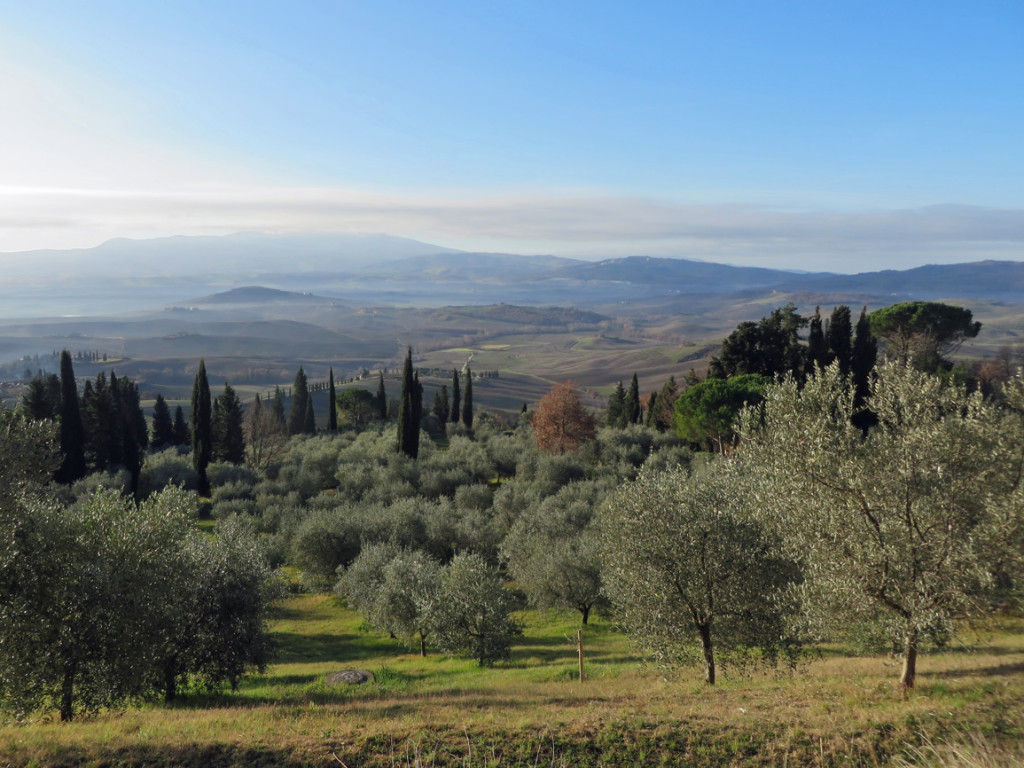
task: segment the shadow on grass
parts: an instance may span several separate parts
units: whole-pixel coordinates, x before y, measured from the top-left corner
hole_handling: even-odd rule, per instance
[[[933,670],[926,670],[918,672],[919,677],[933,678],[937,680],[952,678],[981,677],[1015,675],[1024,673],[1024,662],[1016,662],[969,669]]]
[[[309,765],[308,759],[287,749],[273,749],[263,746],[248,746],[237,744],[161,746],[138,744],[116,748],[105,747],[101,745],[62,747],[58,753],[47,755],[45,762],[41,764],[36,757],[22,760],[19,754],[9,755],[15,762],[4,764],[17,765],[45,765],[51,768],[67,768],[90,765],[117,766],[150,766],[156,768],[227,768],[231,766],[295,767]]]
[[[381,645],[367,645],[365,638],[356,635],[343,633],[313,634],[297,632],[274,632],[270,634],[279,649],[274,662],[278,664],[295,663],[304,663],[341,662],[381,657],[385,652],[385,647]]]

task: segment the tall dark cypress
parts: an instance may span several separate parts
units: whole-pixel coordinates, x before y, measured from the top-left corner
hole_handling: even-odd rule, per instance
[[[432,408],[432,412],[441,424],[443,430],[450,416],[450,406],[447,385],[442,385],[441,389],[435,392]]]
[[[415,430],[416,434],[417,454],[418,456],[418,449],[420,426],[422,422],[422,410],[423,388],[418,375],[418,371],[416,371],[413,378],[414,386],[412,401],[412,423],[411,428]]]
[[[211,421],[212,417],[212,408],[210,391],[205,364],[205,360],[201,359],[192,389],[190,422],[192,443],[192,464],[199,477],[199,495],[209,495],[209,481],[207,475],[207,468],[212,458]]]
[[[652,392],[649,398],[646,413],[643,419],[644,425],[648,427],[655,427],[656,415],[660,407],[659,402],[659,396],[658,392]]]
[[[46,376],[36,376],[31,379],[27,388],[21,399],[19,409],[28,419],[55,421],[58,417],[60,409],[60,381],[53,373]]]
[[[294,435],[303,433],[305,429],[307,405],[309,397],[307,378],[301,365],[296,375],[293,386],[291,406],[289,414],[288,427],[288,435]]]
[[[472,429],[474,415],[473,410],[472,379],[472,372],[467,364],[465,371],[465,389],[463,395],[462,418],[462,422],[468,430]]]
[[[852,353],[852,337],[853,331],[849,306],[839,305],[833,311],[828,325],[827,338],[831,361],[838,361],[841,374],[848,377],[851,373]]]
[[[79,403],[78,393],[71,356],[67,349],[61,352],[61,371],[60,442],[63,460],[56,473],[56,478],[60,483],[71,484],[85,475],[84,432]]]
[[[178,446],[188,445],[190,442],[190,434],[188,425],[185,419],[182,407],[179,404],[175,409],[173,425],[173,445]]]
[[[624,426],[625,390],[620,380],[609,397],[606,412],[606,425],[613,428],[620,428]]]
[[[851,374],[855,389],[855,407],[859,408],[863,406],[870,392],[871,382],[871,373],[876,364],[878,348],[877,341],[872,332],[870,324],[864,306],[857,323],[852,347],[851,366]],[[854,416],[853,422],[865,432],[876,422],[873,412],[861,411]]]
[[[336,432],[338,427],[337,420],[336,388],[333,373],[333,367],[331,367],[329,373],[327,428],[328,432]]]
[[[306,408],[304,416],[302,433],[305,434],[311,435],[315,434],[316,430],[315,415],[314,411],[313,400],[311,396],[307,396],[306,401]]]
[[[169,407],[162,394],[158,393],[154,404],[153,415],[152,437],[150,444],[153,450],[158,451],[175,444],[174,425]]]
[[[411,347],[409,347],[403,366],[401,385],[401,400],[399,409],[397,430],[398,440],[398,451],[412,458],[416,458],[418,454],[419,422],[415,418],[416,410],[415,401],[418,382],[414,376],[411,355]]]
[[[275,391],[271,403],[271,410],[278,422],[281,430],[286,429],[287,425],[285,413],[284,401],[280,386],[275,386]]]
[[[640,422],[642,411],[640,399],[637,374],[634,372],[629,389],[624,402],[625,420],[627,424],[636,424]]]
[[[808,374],[812,373],[817,369],[827,366],[829,357],[828,352],[828,345],[824,335],[822,319],[820,313],[820,307],[816,306],[814,315],[809,322],[806,369]]]
[[[214,460],[238,464],[243,463],[245,458],[245,447],[243,429],[243,417],[241,403],[235,391],[229,384],[225,383],[224,390],[214,404],[214,414],[212,419],[211,432]]]
[[[457,369],[453,369],[452,388],[452,394],[450,416],[452,422],[456,423],[462,418],[461,407],[461,394],[459,377],[459,373]]]
[[[137,384],[123,377],[114,385],[114,376],[112,372],[112,390],[115,396],[117,416],[119,424],[119,445],[120,463],[129,471],[131,478],[131,489],[133,494],[137,493],[139,477],[144,460],[146,448],[148,444],[148,432],[144,415],[141,408],[140,396]]]
[[[387,419],[388,403],[384,380],[383,371],[380,371],[377,391],[375,397],[375,405],[377,416],[382,421]]]

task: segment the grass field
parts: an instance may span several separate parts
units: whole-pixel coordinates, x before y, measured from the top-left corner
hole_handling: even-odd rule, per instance
[[[152,703],[125,712],[104,714],[63,725],[52,720],[0,727],[0,766],[274,766],[278,765],[397,766],[882,766],[929,745],[978,741],[1016,757],[1024,734],[1024,621],[1010,620],[989,634],[971,637],[976,649],[955,648],[922,657],[918,688],[905,698],[896,691],[897,661],[883,657],[853,657],[831,648],[793,674],[730,676],[712,690],[701,683],[696,669],[667,680],[655,669],[641,668],[629,642],[599,618],[584,630],[587,680],[578,681],[575,641],[578,616],[524,613],[525,634],[508,663],[482,670],[473,662],[434,654],[422,659],[393,640],[365,631],[360,618],[327,596],[304,595],[290,598],[277,608],[271,627],[280,647],[277,663],[263,675],[247,679],[236,694],[193,695],[172,709]],[[325,674],[348,668],[369,670],[376,680],[362,686],[326,685]]]

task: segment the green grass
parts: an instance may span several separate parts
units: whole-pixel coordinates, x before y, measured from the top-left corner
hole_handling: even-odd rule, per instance
[[[981,740],[999,753],[1015,754],[1024,737],[1024,622],[1013,620],[980,640],[978,649],[927,653],[919,659],[919,687],[907,697],[896,690],[897,662],[887,657],[849,656],[836,647],[791,675],[726,675],[713,690],[702,683],[697,669],[666,680],[658,670],[640,667],[631,643],[599,617],[584,629],[587,681],[578,681],[575,636],[579,614],[524,612],[525,633],[508,662],[481,669],[473,661],[434,653],[423,659],[397,641],[366,630],[363,620],[327,595],[298,595],[276,606],[271,626],[280,653],[266,674],[246,679],[236,694],[194,695],[169,708],[156,704],[61,725],[50,716],[32,724],[0,727],[0,767],[134,765],[193,766],[291,765],[404,766],[765,766],[885,766],[914,747]],[[360,686],[327,685],[326,674],[351,667],[374,672],[375,682]]]

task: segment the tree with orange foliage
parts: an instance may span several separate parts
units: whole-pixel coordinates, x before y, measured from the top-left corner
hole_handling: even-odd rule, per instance
[[[548,453],[559,454],[575,450],[584,442],[596,436],[596,424],[594,416],[584,408],[579,398],[574,382],[568,381],[555,385],[540,401],[531,421],[534,438],[540,448]]]

